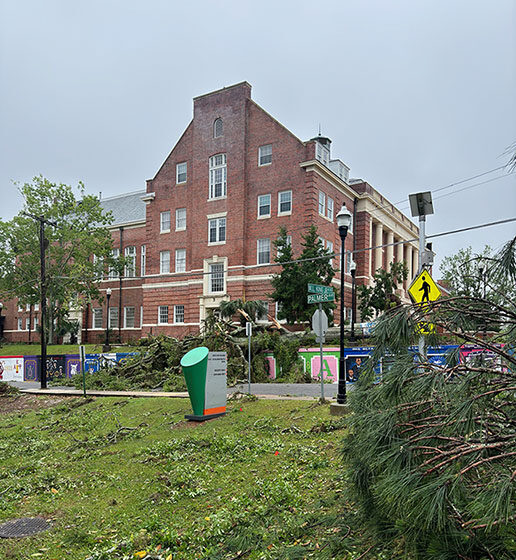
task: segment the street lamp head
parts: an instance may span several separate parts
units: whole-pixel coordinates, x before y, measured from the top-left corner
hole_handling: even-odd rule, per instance
[[[352,260],[350,264],[350,270],[351,274],[355,273],[357,267],[356,262]]]
[[[345,203],[344,202],[341,208],[336,217],[338,227],[340,228],[345,227],[347,230],[351,224],[352,215],[351,213],[346,207]]]
[[[107,296],[110,297],[112,293],[112,292],[111,288],[107,288],[106,293]]]

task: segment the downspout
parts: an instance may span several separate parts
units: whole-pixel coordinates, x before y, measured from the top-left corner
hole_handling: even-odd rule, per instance
[[[121,342],[121,333],[122,311],[122,273],[119,276],[119,295],[118,324],[119,322],[118,329],[118,339],[119,345]],[[123,227],[119,227],[120,235],[120,255],[122,258],[123,238]]]

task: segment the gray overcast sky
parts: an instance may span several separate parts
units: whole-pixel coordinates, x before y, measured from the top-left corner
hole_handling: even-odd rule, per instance
[[[145,179],[152,178],[192,117],[192,97],[245,80],[253,85],[253,99],[304,141],[316,135],[320,122],[323,134],[333,139],[332,154],[351,166],[351,176],[365,179],[393,202],[406,201],[410,192],[435,189],[503,165],[509,158],[502,153],[516,141],[516,2],[512,0],[327,0],[319,3],[302,0],[250,1],[98,0],[0,0],[0,218],[9,219],[23,206],[12,181],[26,182],[39,173],[56,182],[75,184],[82,179],[89,192],[107,196],[145,188]],[[516,176],[500,171],[434,195],[435,215],[428,218],[427,234],[516,216]],[[496,248],[516,232],[516,223],[435,239],[434,248],[440,258],[470,244],[478,252],[486,242]],[[440,198],[436,197],[502,174],[503,178]]]

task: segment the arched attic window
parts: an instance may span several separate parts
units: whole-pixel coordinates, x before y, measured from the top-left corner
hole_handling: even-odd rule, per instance
[[[223,136],[223,122],[221,118],[217,118],[214,122],[213,129],[213,134],[214,138],[217,138]]]

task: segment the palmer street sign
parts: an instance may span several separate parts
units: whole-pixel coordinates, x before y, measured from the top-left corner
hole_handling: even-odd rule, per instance
[[[335,297],[333,290],[330,294],[330,292],[326,293],[316,293],[308,294],[308,304],[319,303],[334,301]]]

